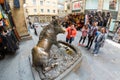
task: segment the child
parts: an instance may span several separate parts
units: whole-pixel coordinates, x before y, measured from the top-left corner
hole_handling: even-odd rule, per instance
[[[97,35],[95,39],[95,46],[93,52],[94,56],[98,56],[97,55],[99,51],[100,47],[102,47],[105,41],[105,37],[106,29],[105,28],[101,28],[100,31],[97,32]]]
[[[88,28],[85,24],[82,29],[82,35],[79,41],[79,44],[78,44],[80,47],[80,43],[83,38],[82,46],[84,43],[88,32]]]
[[[66,42],[70,43],[71,45],[72,41],[74,41],[75,36],[76,38],[77,31],[73,23],[71,23],[71,25],[65,30],[67,31]]]

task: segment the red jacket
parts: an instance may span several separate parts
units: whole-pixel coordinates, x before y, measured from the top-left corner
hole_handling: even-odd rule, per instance
[[[74,28],[75,29],[71,29],[71,27],[69,27],[66,29],[67,33],[67,38],[69,39],[71,37],[75,37],[77,33],[76,29]]]

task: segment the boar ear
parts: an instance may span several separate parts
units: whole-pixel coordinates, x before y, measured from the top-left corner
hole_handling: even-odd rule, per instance
[[[57,17],[59,16],[55,17],[56,16],[52,17],[52,22],[51,23],[55,26],[61,25],[64,21],[64,17]]]
[[[61,26],[64,21],[64,17],[60,17],[59,19],[59,23]]]
[[[58,20],[56,19],[52,19],[52,24],[56,27],[58,24]]]

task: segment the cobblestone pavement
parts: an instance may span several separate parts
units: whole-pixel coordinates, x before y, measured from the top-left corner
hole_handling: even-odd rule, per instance
[[[83,59],[81,64],[79,68],[74,71],[73,71],[62,80],[120,80],[120,48],[120,44],[118,44],[112,41],[107,39],[104,47],[102,49],[101,47],[100,53],[99,55],[95,57],[92,53],[93,48],[94,44],[91,49],[91,50],[88,51],[86,48],[79,46],[78,45],[79,38],[81,34],[80,31],[78,31],[77,36],[72,44],[76,46],[80,49],[83,56]],[[30,31],[30,35],[31,33],[33,39],[31,40],[25,41],[20,43],[20,49],[18,49],[15,55],[7,55],[4,60],[1,60],[0,63],[0,80],[34,80],[31,71],[30,66],[28,61],[28,57],[31,53],[31,50],[36,43],[37,45],[38,37],[39,36],[35,36],[34,33],[33,29],[31,29]],[[65,34],[59,34],[58,36],[58,40],[62,40],[65,41]],[[39,34],[42,29],[43,28],[39,27],[37,28],[38,34]],[[87,40],[86,41],[87,43]]]

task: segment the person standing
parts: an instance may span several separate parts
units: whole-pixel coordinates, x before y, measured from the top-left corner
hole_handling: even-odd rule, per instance
[[[87,24],[89,28],[88,37],[88,42],[86,48],[89,50],[91,47],[96,34],[97,30],[97,26],[98,22],[94,21],[92,27],[88,22]]]
[[[105,28],[101,28],[100,32],[99,30],[98,33],[95,39],[95,46],[93,52],[94,56],[98,56],[97,55],[99,51],[100,47],[103,47],[105,41],[105,37],[106,29]]]
[[[33,27],[35,35],[38,36],[35,24],[33,24]]]
[[[32,30],[32,24],[29,20],[29,25]]]
[[[77,33],[77,31],[74,25],[75,24],[71,24],[67,29],[66,27],[67,34],[66,38],[66,42],[70,43],[71,45],[72,41],[74,41],[74,39]]]
[[[32,24],[29,20],[27,28],[29,33],[30,33],[30,29],[32,29]]]
[[[79,44],[78,44],[80,47],[80,43],[83,38],[82,45],[83,45],[87,36],[88,30],[88,26],[84,25],[81,31],[82,31],[82,35],[79,41]]]

